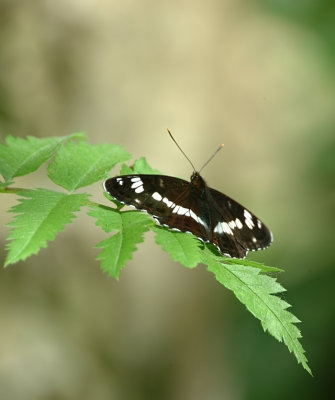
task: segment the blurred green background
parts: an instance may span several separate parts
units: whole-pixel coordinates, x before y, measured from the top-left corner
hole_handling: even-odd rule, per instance
[[[173,262],[154,242],[150,233],[122,274],[119,282],[109,278],[100,271],[93,246],[105,236],[84,213],[38,255],[0,272],[0,391],[2,399],[193,399],[305,399],[326,398],[333,383],[335,316],[334,220],[335,122],[335,6],[333,1],[228,0],[190,1],[74,0],[44,1],[0,0],[0,133],[2,142],[7,134],[45,137],[85,130],[92,144],[111,142],[124,145],[135,157],[146,156],[151,165],[167,174],[188,178],[192,171],[164,130],[168,126],[196,166],[200,166],[221,142],[225,148],[206,169],[203,175],[209,185],[239,200],[263,219],[273,231],[275,240],[272,247],[249,257],[287,270],[277,278],[288,289],[283,298],[294,306],[292,310],[302,321],[303,344],[315,377],[311,378],[282,345],[269,336],[229,291],[220,286],[204,267],[188,270]],[[16,181],[16,187],[53,187],[42,170]],[[10,221],[6,210],[16,203],[15,198],[2,195],[1,200],[1,226]],[[0,230],[1,243],[0,258],[5,259],[5,239],[9,232],[8,227]],[[94,200],[107,204],[99,184],[92,188]]]

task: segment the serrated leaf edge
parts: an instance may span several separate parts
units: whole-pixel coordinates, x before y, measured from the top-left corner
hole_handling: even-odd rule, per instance
[[[279,323],[283,330],[283,333],[285,332],[291,340],[292,348],[287,341],[284,334],[281,335],[281,338],[275,338],[280,342],[284,342],[286,346],[295,356],[298,362],[302,364],[305,369],[312,375],[312,373],[308,365],[308,361],[305,355],[305,351],[302,346],[298,339],[302,337],[301,333],[295,323],[299,321],[295,316],[291,312],[286,309],[292,306],[287,303],[285,305],[282,309],[291,315],[290,316],[297,320],[296,322],[287,322],[290,324],[297,330],[297,337],[292,338],[291,334],[285,325],[277,315],[273,309],[269,307],[267,303],[253,290],[251,286],[244,282],[229,268],[232,265],[221,263],[220,264],[227,267],[226,270],[235,277],[234,278],[241,282],[242,285],[248,288],[252,292],[253,296],[257,297],[260,301],[271,314]],[[250,310],[247,303],[242,302],[239,298],[237,294],[233,291],[238,299],[240,300],[255,317],[261,321],[264,332],[268,331],[272,336],[274,336],[270,330],[263,325],[263,321]],[[261,270],[254,267],[249,267],[254,269],[254,271],[258,271],[257,275],[260,276]],[[277,282],[276,282],[283,290],[275,293],[281,293],[286,290]],[[269,293],[268,296],[272,296],[277,297],[274,293]],[[208,267],[210,271],[210,264],[204,262]],[[211,271],[214,275],[216,276],[215,272]],[[268,277],[270,279],[276,279],[274,278]],[[218,260],[214,262],[219,263]]]
[[[64,196],[60,198],[54,206],[43,220],[38,226],[38,227],[29,238],[14,259],[16,261],[11,261],[10,254],[11,249],[10,248],[10,242],[7,246],[8,251],[9,251],[4,265],[5,267],[16,262],[24,260],[30,256],[38,253],[41,248],[46,248],[48,242],[53,241],[57,234],[65,230],[65,226],[70,223],[76,218],[75,211],[72,211],[68,214],[69,218],[68,222],[64,223],[60,229],[55,233],[54,233],[52,238],[48,238],[41,244],[37,250],[33,251],[28,255],[22,258],[21,255],[39,231],[41,227],[45,222],[48,218],[48,217],[55,208],[58,207],[60,202],[66,199],[69,195],[64,193]],[[13,228],[18,227],[15,224],[15,220],[12,220],[6,225]],[[12,237],[13,232],[8,236],[8,240],[13,240],[17,239]],[[29,196],[24,196],[24,192],[22,192],[22,196],[29,199]],[[12,209],[8,211],[15,213]],[[17,216],[23,213],[18,213]],[[60,193],[59,191],[55,193]]]

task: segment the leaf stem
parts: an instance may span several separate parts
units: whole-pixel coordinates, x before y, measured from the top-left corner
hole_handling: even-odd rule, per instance
[[[0,188],[0,193],[11,194],[17,194],[23,191],[30,191],[31,189],[20,188],[8,187],[3,187],[5,188]]]

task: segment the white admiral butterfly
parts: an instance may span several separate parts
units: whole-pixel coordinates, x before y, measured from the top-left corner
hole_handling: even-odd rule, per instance
[[[222,254],[231,257],[244,258],[249,250],[254,251],[264,249],[272,243],[272,235],[269,229],[254,215],[239,203],[222,193],[208,187],[198,171],[192,174],[190,182],[174,177],[162,175],[127,175],[119,176],[108,179],[104,182],[104,189],[119,202],[147,212],[155,218],[159,224],[166,226],[173,230],[192,233],[204,242],[208,242],[214,244]],[[212,159],[221,146],[206,163],[201,169]],[[170,136],[175,141],[170,132]]]

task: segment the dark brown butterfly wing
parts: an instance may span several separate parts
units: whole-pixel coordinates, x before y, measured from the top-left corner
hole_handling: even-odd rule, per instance
[[[184,180],[164,175],[125,175],[108,179],[104,184],[106,191],[119,202],[136,207],[138,209],[146,211],[156,219],[160,224],[182,232],[190,232],[205,241],[209,241],[209,223],[206,219],[206,216],[200,217],[198,207],[197,198],[194,198],[190,192],[191,183]]]
[[[245,249],[244,257],[249,250],[254,251],[267,248],[272,242],[272,232],[266,227],[264,223],[251,212],[239,203],[224,194],[213,189],[209,189],[211,197],[214,203],[213,207],[214,213],[219,217],[219,224],[217,227],[213,227],[213,231],[221,232],[222,231],[227,235],[233,237],[240,246]],[[220,238],[216,240],[220,243]]]
[[[205,242],[210,242],[216,245],[221,253],[231,257],[244,258],[249,250],[257,250],[267,248],[272,243],[272,234],[264,224],[248,210],[240,204],[222,193],[208,187],[199,174],[192,174],[191,182],[164,175],[125,175],[108,179],[104,184],[106,191],[119,202],[133,206],[140,210],[144,210],[154,217],[160,224],[179,231],[192,233]]]

